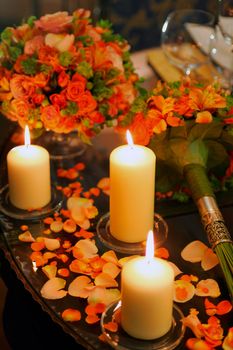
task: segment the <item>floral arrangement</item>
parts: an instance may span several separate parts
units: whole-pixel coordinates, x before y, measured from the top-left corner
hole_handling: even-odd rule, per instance
[[[192,197],[199,211],[211,247],[217,254],[227,283],[230,295],[233,301],[233,277],[232,273],[233,259],[233,242],[231,236],[226,227],[222,216],[215,199],[214,186],[210,181],[211,177],[224,186],[228,183],[232,188],[233,140],[233,96],[216,84],[205,85],[189,80],[167,84],[159,82],[146,101],[141,98],[136,100],[126,118],[122,121],[122,125],[130,129],[136,143],[147,145],[155,151],[158,161],[156,186],[163,192],[174,190],[182,187],[182,182]]]
[[[23,127],[28,124],[31,130],[40,135],[44,130],[49,130],[59,133],[67,133],[76,130],[85,142],[97,133],[105,126],[113,126],[117,124],[118,117],[125,114],[137,95],[139,79],[134,69],[130,56],[128,43],[120,35],[114,34],[108,21],[100,20],[95,27],[90,18],[90,10],[77,9],[71,16],[66,12],[59,12],[43,16],[38,19],[31,17],[23,24],[15,28],[9,26],[1,33],[0,42],[0,112],[8,118],[19,123]]]
[[[188,201],[190,192],[183,178],[183,167],[191,159],[198,163],[200,162],[208,168],[209,178],[215,190],[223,190],[233,185],[231,177],[233,169],[233,97],[229,92],[224,90],[217,84],[205,85],[186,79],[181,82],[163,83],[159,81],[147,98],[138,97],[131,107],[130,111],[121,121],[119,131],[130,130],[134,138],[134,142],[138,144],[147,145],[155,151],[157,159],[157,173],[156,186],[159,193],[172,195],[175,200]]]

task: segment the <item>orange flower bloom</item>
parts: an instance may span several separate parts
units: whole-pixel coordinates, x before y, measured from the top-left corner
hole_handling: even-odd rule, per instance
[[[203,112],[199,112],[197,113],[196,122],[199,123],[204,124],[211,123],[213,119],[212,114],[208,111],[201,111]]]
[[[70,81],[68,84],[66,93],[66,97],[70,100],[75,101],[77,101],[81,94],[82,95],[84,93],[85,89],[85,83],[81,81],[74,81],[76,82]]]
[[[10,87],[13,97],[17,99],[18,98],[27,98],[33,95],[35,91],[35,87],[32,81],[32,79],[25,75],[20,75],[16,74],[11,80],[10,83]]]
[[[59,112],[53,105],[49,105],[41,108],[41,119],[47,129],[52,130],[56,129],[58,127],[60,120],[61,117]]]
[[[133,124],[131,124],[130,128],[134,141],[135,144],[146,145],[149,143],[151,134],[148,126],[149,126],[145,119],[141,113],[138,113],[135,118]]]

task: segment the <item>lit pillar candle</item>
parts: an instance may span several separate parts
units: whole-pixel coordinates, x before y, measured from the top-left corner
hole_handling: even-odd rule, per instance
[[[155,185],[155,166],[156,158],[153,151],[146,147],[138,145],[134,145],[129,131],[127,137],[129,145],[120,146],[113,150],[110,156],[110,231],[113,237],[121,241],[126,242],[133,243],[145,241],[148,231],[153,229],[154,211]]]
[[[154,251],[153,234],[151,230],[148,236],[146,252],[146,257],[140,257],[132,259],[125,264],[122,271],[121,290],[122,305],[121,306],[121,324],[124,330],[131,336],[139,339],[143,339],[147,340],[159,338],[167,333],[171,327],[172,323],[173,297],[174,271],[169,263],[161,259],[154,257]]]
[[[50,202],[51,196],[50,169],[49,153],[42,147],[34,145],[30,145],[30,135],[27,125],[25,131],[25,145],[15,147],[10,150],[7,156],[7,163],[10,201],[14,206],[20,209],[26,209],[24,210],[42,208]]]

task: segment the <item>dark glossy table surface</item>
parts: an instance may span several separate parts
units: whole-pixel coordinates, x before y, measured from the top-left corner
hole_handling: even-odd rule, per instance
[[[67,295],[64,299],[57,300],[47,300],[41,297],[40,290],[47,279],[40,268],[34,273],[29,256],[31,252],[30,246],[18,240],[22,220],[13,220],[1,214],[0,219],[2,230],[2,247],[6,257],[18,278],[43,310],[48,313],[54,322],[59,324],[63,330],[79,344],[83,345],[87,349],[110,349],[110,346],[99,341],[100,329],[100,324],[88,325],[83,318],[78,322],[71,323],[63,321],[60,315],[61,311],[69,307],[75,307],[83,312],[87,301]],[[216,303],[221,300],[229,298],[224,280],[219,266],[207,271],[202,270],[199,263],[194,264],[184,261],[180,255],[181,250],[190,242],[194,240],[200,240],[207,244],[206,236],[197,211],[192,202],[182,205],[172,201],[167,203],[156,202],[156,211],[162,215],[167,222],[169,230],[168,238],[164,245],[170,252],[170,260],[176,264],[184,273],[196,275],[201,279],[213,278],[218,281],[221,291],[221,296],[213,301]],[[86,152],[79,159],[71,160],[75,162],[81,161],[86,164],[82,182],[85,189],[95,186],[100,178],[108,175],[108,158],[110,150],[117,144],[118,140],[112,137],[111,133],[105,132],[100,138],[94,141],[94,145],[87,148]],[[10,122],[1,119],[1,145],[2,149],[1,156],[1,187],[6,181],[6,173],[5,156],[12,145],[8,138],[14,129],[14,125]],[[228,194],[219,197],[220,206],[227,225],[231,232],[233,225],[233,196]],[[208,317],[204,310],[204,298],[195,296],[192,300],[179,305],[184,315],[188,315],[190,308],[197,308],[202,322],[206,322]],[[92,230],[94,234],[97,221],[101,216],[108,211],[108,197],[102,194],[95,202],[100,214],[93,222]],[[44,225],[42,219],[27,223],[34,237],[42,235]],[[221,323],[226,333],[231,323],[232,313],[221,317]],[[52,161],[51,168],[54,183],[59,184],[61,180],[55,178],[56,168],[62,165]],[[184,349],[184,344],[186,339],[193,336],[190,331],[186,330],[184,339],[177,349]],[[108,250],[95,238],[100,254]],[[77,275],[71,274],[69,282]],[[117,253],[118,258],[123,256]]]

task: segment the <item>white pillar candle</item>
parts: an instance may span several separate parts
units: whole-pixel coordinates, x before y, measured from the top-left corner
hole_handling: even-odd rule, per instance
[[[145,241],[148,231],[153,229],[154,211],[155,185],[155,166],[156,158],[153,151],[146,147],[132,144],[120,146],[113,150],[110,156],[110,231],[113,237],[121,241],[126,242],[133,243]]]
[[[172,323],[174,273],[168,262],[158,258],[154,258],[154,245],[152,252],[148,252],[148,247],[152,247],[153,235],[151,231],[147,243],[147,252],[146,257],[140,257],[132,259],[125,264],[122,271],[121,282],[121,324],[124,330],[131,336],[140,339],[149,340],[158,338],[166,334],[171,327]]]
[[[26,210],[42,208],[50,202],[51,198],[50,166],[49,153],[42,147],[34,145],[30,145],[30,138],[29,131],[26,126],[25,131],[25,145],[15,147],[8,152],[7,159],[8,178],[10,202],[17,208]]]

